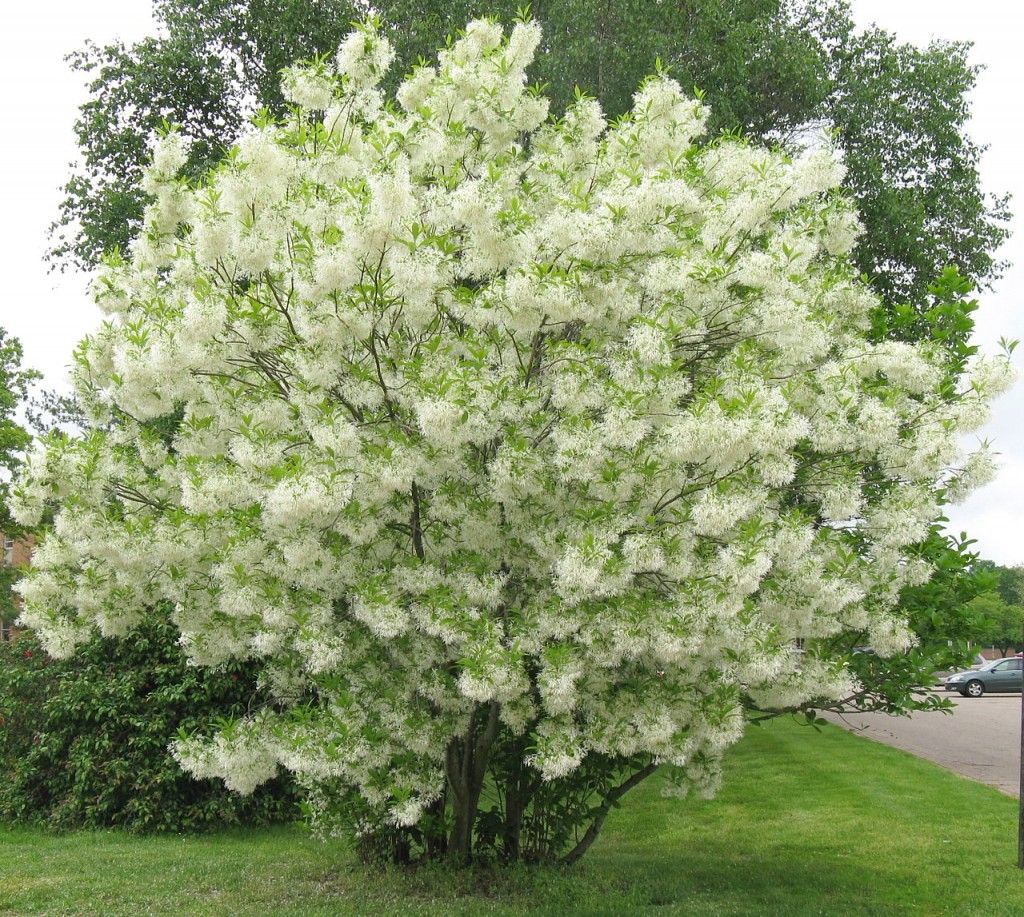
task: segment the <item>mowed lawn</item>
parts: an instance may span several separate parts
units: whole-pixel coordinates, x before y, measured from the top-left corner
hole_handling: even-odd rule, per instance
[[[786,719],[753,729],[729,757],[724,788],[714,801],[662,799],[655,778],[626,799],[587,858],[575,869],[482,869],[466,875],[431,867],[409,872],[362,868],[342,844],[320,844],[298,828],[226,832],[197,837],[132,837],[108,831],[58,836],[27,829],[0,829],[0,914],[295,914],[652,914],[747,915],[824,914],[1019,915],[1024,913],[1024,873],[1016,869],[1016,800],[905,754],[826,725],[820,732]]]

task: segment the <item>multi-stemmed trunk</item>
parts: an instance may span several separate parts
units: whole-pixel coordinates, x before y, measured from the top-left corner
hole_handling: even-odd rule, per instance
[[[657,770],[657,763],[649,762],[627,773],[621,782],[606,785],[595,805],[588,805],[588,820],[584,831],[567,851],[552,849],[546,841],[535,838],[523,845],[524,822],[529,811],[532,822],[543,821],[546,813],[536,811],[542,778],[523,761],[529,743],[527,735],[514,740],[506,753],[499,777],[490,766],[500,732],[498,703],[492,703],[477,709],[471,719],[467,733],[449,744],[446,757],[447,784],[446,795],[451,804],[451,828],[445,848],[449,858],[460,865],[469,864],[474,858],[474,842],[482,790],[489,773],[496,781],[499,798],[503,800],[502,824],[496,838],[500,840],[500,857],[514,863],[523,859],[557,859],[570,865],[581,858],[595,841],[610,811],[623,796]],[[427,856],[434,857],[434,851],[427,847]]]
[[[507,862],[559,861],[570,865],[582,857],[595,841],[608,814],[622,796],[657,770],[655,762],[638,760],[627,762],[599,758],[584,765],[588,772],[567,777],[565,786],[546,782],[525,760],[532,741],[530,729],[518,736],[501,731],[499,703],[493,702],[476,707],[464,734],[451,740],[446,750],[446,784],[443,792],[428,809],[418,828],[389,831],[368,838],[364,853],[368,859],[383,855],[396,864],[445,858],[460,866],[469,864],[480,855],[495,856]],[[496,825],[490,812],[486,832],[480,833],[480,804],[485,782],[491,780],[499,802],[500,821]]]
[[[479,803],[491,750],[499,730],[499,704],[492,701],[487,707],[478,708],[472,716],[466,735],[449,743],[446,754],[446,768],[448,788],[452,800],[454,821],[448,848],[449,855],[458,863],[465,864],[471,862],[473,850],[473,837]]]

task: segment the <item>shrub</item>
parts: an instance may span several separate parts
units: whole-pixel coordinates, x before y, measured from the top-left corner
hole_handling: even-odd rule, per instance
[[[30,633],[0,649],[0,818],[49,824],[61,828],[120,827],[135,831],[190,831],[227,823],[262,823],[294,817],[296,810],[291,784],[281,777],[246,798],[229,792],[219,780],[196,781],[183,772],[167,747],[180,729],[196,729],[217,718],[244,715],[256,691],[252,667],[238,664],[216,672],[189,666],[176,643],[176,631],[165,615],[158,615],[129,637],[110,641],[97,637],[86,643],[72,660],[52,660]]]

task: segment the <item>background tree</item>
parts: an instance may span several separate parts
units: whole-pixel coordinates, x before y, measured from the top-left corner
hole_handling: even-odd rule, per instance
[[[995,576],[995,584],[994,589],[1005,603],[1009,604],[1024,605],[1024,566],[1015,566],[1009,567],[989,561],[983,561],[981,567]]]
[[[565,0],[531,5],[531,12],[544,27],[544,39],[531,78],[545,86],[554,113],[561,113],[573,100],[576,87],[598,100],[611,119],[627,112],[637,85],[660,61],[682,85],[700,88],[711,111],[707,132],[713,137],[724,130],[738,130],[758,138],[791,139],[819,115],[830,88],[827,56],[814,22],[791,5],[773,0],[692,0],[647,3],[636,0],[607,4],[592,0]],[[431,55],[455,23],[486,14],[506,21],[517,13],[515,0],[502,0],[489,4],[475,0],[452,0],[425,4],[410,0],[385,0],[373,6],[380,11],[400,64]]]
[[[1007,201],[985,197],[977,170],[981,148],[968,136],[969,98],[978,69],[967,62],[968,44],[937,42],[920,49],[878,29],[856,30],[847,3],[836,0],[663,0],[659,2],[564,0],[536,4],[532,12],[545,29],[545,44],[532,77],[545,84],[556,114],[571,102],[576,84],[600,101],[611,118],[624,112],[639,81],[660,59],[683,85],[701,87],[712,112],[708,136],[732,129],[762,141],[791,143],[824,126],[833,127],[848,170],[844,184],[856,201],[866,230],[854,255],[893,315],[886,332],[911,341],[934,328],[919,314],[930,307],[929,287],[946,267],[954,267],[974,285],[985,285],[1001,272],[996,250],[1006,235]],[[360,0],[161,0],[153,5],[159,33],[134,45],[89,46],[70,57],[71,66],[90,76],[89,95],[75,126],[81,158],[67,184],[49,255],[55,265],[95,266],[103,252],[125,247],[140,229],[144,200],[139,181],[159,127],[167,119],[194,140],[185,173],[199,175],[235,139],[249,116],[262,106],[279,116],[285,105],[278,86],[279,70],[297,60],[333,53],[351,21],[366,9]],[[516,0],[383,0],[370,6],[381,14],[398,55],[393,81],[423,55],[430,55],[461,22],[488,13],[507,20],[516,14]]]
[[[88,426],[88,420],[74,394],[48,389],[44,389],[32,397],[25,406],[26,421],[30,429],[37,435],[58,431],[72,432],[85,430]]]
[[[829,49],[831,87],[824,104],[825,118],[837,131],[848,169],[845,185],[854,196],[865,230],[854,257],[881,296],[894,307],[914,308],[929,302],[928,289],[944,268],[951,266],[976,283],[986,283],[1003,270],[996,252],[1008,233],[1008,197],[987,198],[982,192],[978,168],[983,148],[969,137],[970,97],[980,67],[968,63],[969,42],[934,42],[923,48],[898,42],[892,34],[876,28],[857,33],[850,21],[834,20],[839,26],[833,34],[822,36]],[[904,339],[918,339],[928,330],[919,317],[902,328]]]
[[[157,130],[167,121],[180,124],[191,140],[187,174],[199,175],[217,161],[260,107],[282,112],[279,71],[294,62],[335,51],[357,13],[356,5],[341,0],[153,0],[153,12],[159,33],[126,47],[121,41],[101,46],[91,43],[68,57],[71,67],[87,76],[89,97],[73,125],[81,159],[72,165],[58,219],[51,228],[50,260],[56,265],[95,268],[104,252],[126,247],[140,230],[145,197],[140,185],[144,164],[149,160]]]
[[[39,373],[22,367],[23,351],[21,343],[0,327],[0,536],[16,537],[22,534],[22,528],[14,521],[9,511],[9,491],[11,479],[19,466],[21,459],[31,440],[31,436],[18,420],[18,412],[25,404],[33,384],[39,377]],[[11,589],[19,574],[18,570],[4,563],[0,556],[0,621],[11,623],[18,614]]]
[[[1006,602],[997,591],[984,592],[970,601],[969,608],[978,619],[978,641],[983,645],[996,647],[1004,656],[1020,648],[1024,639],[1024,607]]]
[[[1012,650],[1024,648],[1024,566],[1009,567],[989,561],[981,561],[978,567],[989,583],[986,590],[969,602],[969,610],[977,622],[976,641],[984,645],[996,647],[1005,655]]]

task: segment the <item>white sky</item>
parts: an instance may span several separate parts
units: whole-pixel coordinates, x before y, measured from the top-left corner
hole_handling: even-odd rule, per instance
[[[0,85],[7,86],[3,134],[0,144],[0,199],[4,202],[0,234],[0,269],[7,285],[0,297],[0,324],[24,342],[27,364],[43,371],[48,387],[66,387],[66,369],[74,344],[98,323],[98,313],[85,296],[83,277],[48,274],[42,259],[46,228],[55,216],[67,164],[75,154],[71,125],[85,93],[79,75],[70,73],[62,58],[89,38],[101,43],[117,37],[131,42],[151,30],[150,0],[37,0],[33,3],[10,5],[0,40]],[[1016,264],[992,292],[984,293],[978,316],[978,343],[990,349],[1001,336],[1024,339],[1024,169],[1021,164],[1024,130],[1019,94],[1024,82],[1024,61],[1020,41],[1024,10],[1011,0],[853,0],[854,13],[862,26],[874,21],[906,40],[924,44],[932,38],[973,40],[973,61],[986,65],[974,94],[972,132],[977,141],[990,145],[983,161],[982,175],[988,191],[1013,193],[1019,215],[1003,255]],[[986,557],[1007,564],[1024,564],[1024,380],[997,404],[994,420],[984,432],[1002,454],[1003,469],[998,480],[949,513],[951,531],[967,530]]]

